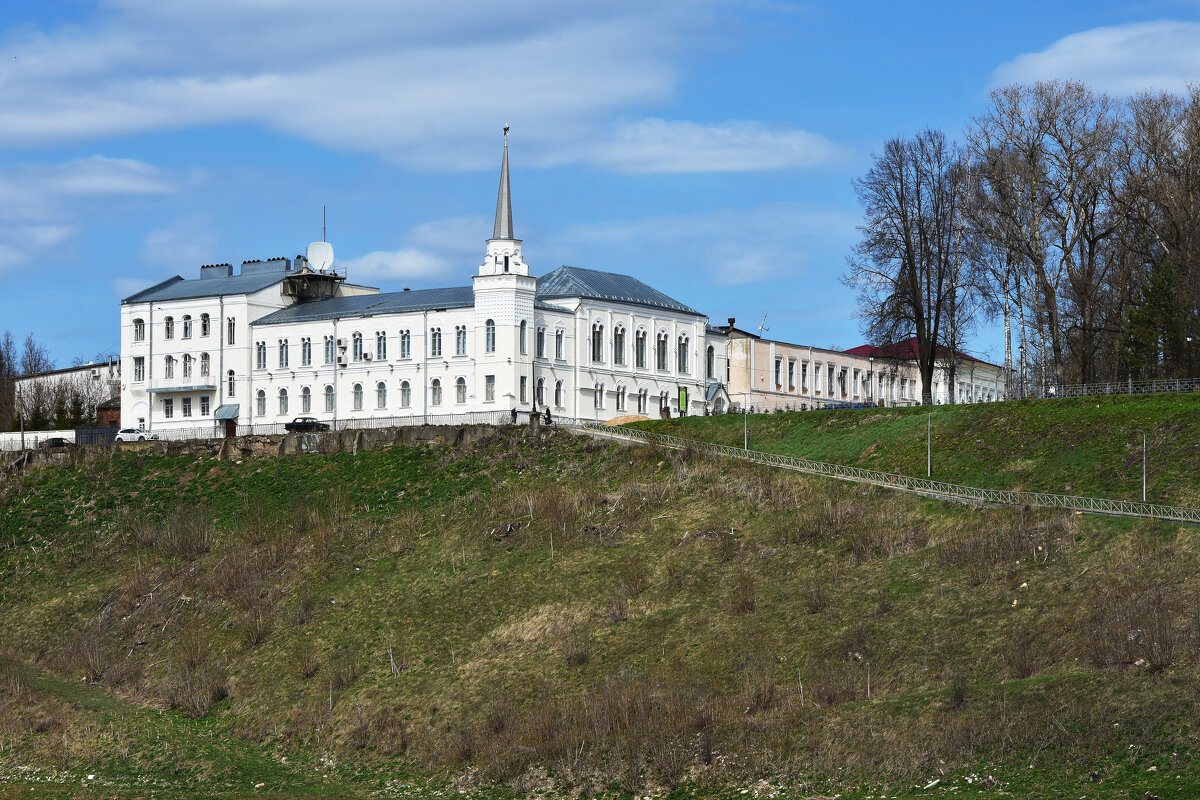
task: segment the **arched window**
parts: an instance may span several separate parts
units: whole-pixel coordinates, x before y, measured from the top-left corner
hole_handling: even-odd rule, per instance
[[[604,328],[602,324],[596,323],[592,325],[591,344],[591,360],[598,363],[602,362],[603,350],[603,340]]]
[[[546,354],[545,351],[545,327],[538,327],[535,336],[535,353],[537,358],[544,358]]]
[[[432,328],[430,332],[430,357],[440,357],[442,353],[442,347],[441,332],[440,328]]]
[[[707,347],[706,354],[706,379],[713,379],[715,376],[715,348],[711,345]]]
[[[461,377],[456,379],[456,401],[458,404],[462,404],[466,403],[467,397],[467,387],[465,378]]]
[[[231,398],[235,397],[235,374],[233,370],[229,370],[227,373],[227,396]]]
[[[564,331],[561,329],[557,329],[555,336],[555,358],[558,360],[563,360],[564,356]]]
[[[616,393],[616,409],[619,411],[624,411],[625,409],[626,388],[623,386],[618,386]]]
[[[441,404],[442,394],[442,389],[440,379],[433,379],[430,390],[430,405],[437,406]]]
[[[377,409],[385,409],[387,405],[387,391],[386,384],[382,381],[377,383],[376,392],[376,405]]]
[[[226,344],[231,345],[235,344],[236,324],[236,317],[229,317],[227,320]]]
[[[689,338],[685,335],[680,335],[677,341],[677,373],[686,374],[689,368],[688,357],[688,352]]]
[[[603,409],[604,397],[604,383],[597,383],[594,388],[594,408],[598,410]]]
[[[164,377],[167,379],[174,379],[174,368],[175,358],[169,355],[164,358]]]
[[[265,341],[256,342],[256,369],[266,369],[267,365],[266,345]]]
[[[670,407],[669,402],[669,393],[665,390],[663,390],[659,399],[659,407],[660,411],[665,411],[669,412]]]
[[[132,323],[133,327],[133,340],[136,342],[145,341],[145,321],[139,318],[140,319],[134,319]]]
[[[324,389],[324,407],[326,412],[333,412],[335,407],[335,400],[334,389],[332,385],[326,385]]]
[[[182,339],[190,339],[192,336],[192,318],[189,314],[182,317]]]
[[[361,383],[354,383],[352,391],[353,410],[360,411],[363,409],[363,388]]]
[[[200,337],[206,337],[210,335],[210,326],[211,320],[209,314],[205,313],[200,316]]]
[[[357,362],[363,360],[363,338],[361,333],[355,332],[352,337],[352,360]]]
[[[648,390],[643,389],[638,392],[637,399],[637,412],[641,414],[646,414],[648,410]]]
[[[411,408],[411,387],[409,381],[406,380],[401,382],[400,387],[400,406],[403,408]]]
[[[202,353],[200,356],[200,377],[208,377],[210,374],[210,365],[211,361],[208,353]]]
[[[409,330],[402,330],[400,333],[400,359],[407,359],[411,357],[411,335]]]
[[[659,333],[656,338],[656,367],[660,370],[668,370],[668,338],[666,333]]]
[[[467,339],[467,334],[466,325],[455,327],[456,339],[456,349],[455,354],[458,356],[462,356],[466,355]]]
[[[174,336],[174,319],[170,315],[164,318],[163,326],[164,324],[164,339],[172,339]]]
[[[624,365],[625,361],[625,328],[619,325],[614,327],[613,352],[613,365]]]
[[[387,356],[387,341],[385,332],[376,332],[376,348],[375,359],[379,361],[386,360]]]
[[[540,377],[537,380],[535,390],[535,400],[538,405],[542,406],[546,405],[545,400],[545,379]]]
[[[521,320],[519,328],[519,348],[521,354],[527,354],[527,321]]]
[[[310,413],[312,409],[311,406],[311,401],[312,397],[310,388],[306,386],[301,389],[301,413]]]
[[[495,323],[493,319],[488,319],[485,323],[485,352],[491,353],[496,351],[496,334]]]
[[[261,389],[256,392],[256,414],[259,416],[265,416],[266,412],[266,391]]]
[[[278,342],[278,368],[285,369],[289,367],[289,354],[288,339],[280,339]]]
[[[555,384],[555,393],[554,398],[555,406],[559,408],[563,407],[563,380],[557,380]]]
[[[646,368],[647,364],[646,352],[647,348],[647,332],[638,330],[635,334],[635,366],[642,369]]]
[[[284,415],[288,413],[288,393],[286,388],[280,388],[278,393],[279,413],[280,415]]]
[[[312,365],[312,346],[311,337],[301,337],[301,366],[306,367]]]
[[[182,358],[183,369],[182,374],[184,378],[191,378],[193,374],[193,357],[189,354],[185,354]]]

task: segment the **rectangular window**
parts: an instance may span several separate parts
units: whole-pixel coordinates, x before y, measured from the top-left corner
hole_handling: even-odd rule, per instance
[[[555,358],[558,360],[563,360],[564,346],[564,332],[561,330],[557,330],[555,338]]]
[[[133,381],[140,382],[145,380],[145,361],[144,357],[134,357],[133,362]]]
[[[145,324],[143,320],[139,319],[133,321],[133,340],[139,342],[145,340]]]
[[[545,328],[540,326],[537,330],[535,343],[536,351],[536,357],[541,358],[545,358]]]
[[[209,416],[210,413],[211,401],[209,396],[205,395],[200,397],[200,416]]]
[[[858,397],[860,394],[860,370],[856,368],[853,370],[852,377],[852,390],[853,396]]]
[[[181,415],[184,417],[192,417],[192,401],[191,397],[185,397],[181,399]]]
[[[173,418],[174,408],[173,398],[164,398],[162,402],[163,406],[163,417],[168,419]]]
[[[485,402],[495,402],[495,375],[485,375]]]
[[[174,358],[171,356],[166,356],[164,363],[164,377],[167,379],[174,379]]]
[[[808,377],[808,362],[802,362],[801,367],[801,387],[803,392],[807,392],[809,388]]]
[[[781,376],[782,368],[782,359],[776,358],[774,365],[774,382],[776,390],[782,389],[782,380]]]
[[[522,375],[520,378],[520,403],[525,404],[527,401],[527,376]]]
[[[646,367],[646,336],[645,332],[635,333],[635,367],[643,369]]]
[[[795,361],[790,359],[789,358],[787,371],[788,383],[788,392],[794,392],[796,388],[795,381]]]
[[[441,333],[440,328],[435,328],[430,330],[430,357],[440,357],[442,353]]]

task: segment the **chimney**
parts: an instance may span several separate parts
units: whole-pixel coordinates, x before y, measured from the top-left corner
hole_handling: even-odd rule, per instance
[[[735,318],[731,317],[728,320],[728,324],[726,330],[727,335],[731,333],[734,327],[735,322]]]

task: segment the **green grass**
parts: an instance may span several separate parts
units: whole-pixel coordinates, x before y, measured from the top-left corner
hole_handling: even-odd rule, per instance
[[[1200,394],[1176,394],[906,408],[811,412],[703,417],[634,423],[632,427],[742,447],[744,422],[748,424],[751,449],[924,477],[927,457],[927,424],[931,425],[932,475],[938,479],[973,486],[1140,500],[1142,486],[1141,429],[1147,432],[1148,501],[1200,507]]]
[[[495,434],[477,445],[221,462],[204,458],[123,453],[85,467],[40,470],[0,485],[0,797],[51,796],[286,796],[435,795],[464,788],[473,794],[674,792],[674,796],[725,797],[765,782],[790,795],[892,796],[1183,797],[1200,793],[1194,727],[1200,653],[1200,549],[1192,529],[1083,516],[972,509],[746,465],[523,430]],[[171,706],[173,664],[192,651],[223,675],[229,693],[196,718]],[[180,557],[163,548],[164,537],[194,518],[212,521],[208,547]],[[298,655],[308,647],[318,664],[307,678]],[[248,626],[261,616],[266,630],[251,638]]]

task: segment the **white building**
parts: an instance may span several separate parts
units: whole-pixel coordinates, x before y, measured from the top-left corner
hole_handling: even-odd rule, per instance
[[[550,410],[556,416],[603,420],[627,414],[697,414],[724,409],[729,400],[718,377],[725,375],[725,338],[702,314],[630,276],[564,266],[539,278],[531,275],[513,231],[506,138],[493,234],[471,286],[381,293],[375,288],[349,285],[335,272],[313,271],[304,258],[243,263],[237,276],[230,265],[202,266],[200,279],[173,278],[122,301],[122,423],[159,430],[203,427],[231,419],[243,424],[281,423],[305,414],[345,427],[391,417],[428,417],[485,411]]]

